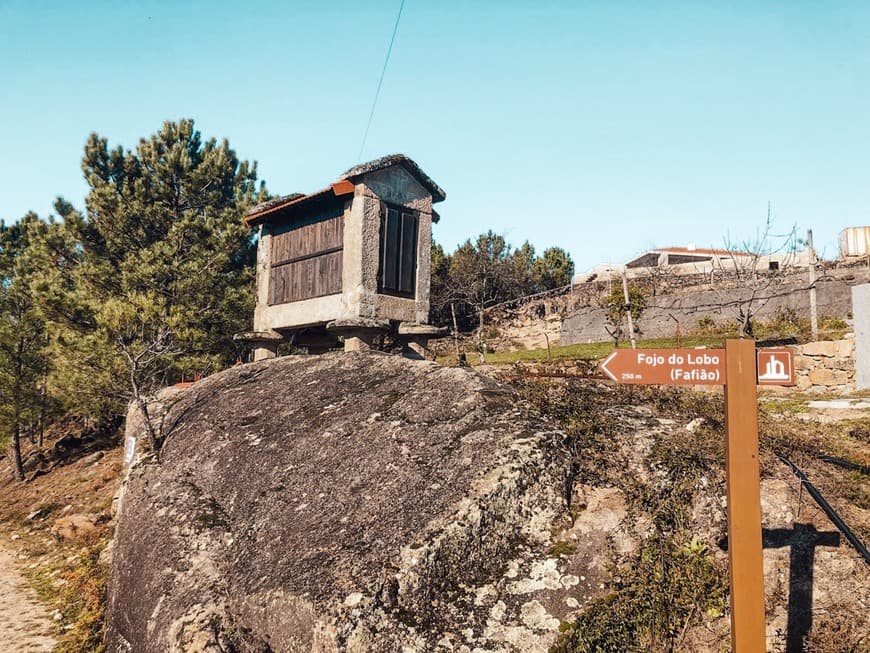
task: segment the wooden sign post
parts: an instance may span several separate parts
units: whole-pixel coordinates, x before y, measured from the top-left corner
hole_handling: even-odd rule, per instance
[[[725,397],[727,434],[726,453],[727,505],[732,643],[733,653],[762,653],[766,650],[761,521],[756,354],[755,342],[748,340],[727,340],[726,345],[726,368]]]
[[[601,363],[601,370],[617,383],[682,385],[725,385],[727,439],[726,458],[732,645],[733,653],[762,653],[766,650],[759,459],[757,385],[794,385],[793,353],[786,349],[757,349],[753,340],[727,340],[725,349],[662,349],[616,350]]]

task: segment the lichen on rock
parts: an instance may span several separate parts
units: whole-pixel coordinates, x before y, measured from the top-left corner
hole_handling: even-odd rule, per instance
[[[200,382],[174,399],[163,420],[166,431],[159,462],[145,457],[130,469],[120,509],[109,601],[107,638],[110,651],[276,651],[545,651],[555,639],[560,619],[572,609],[565,603],[565,588],[575,582],[548,553],[552,525],[565,509],[563,436],[549,425],[523,415],[511,390],[472,371],[373,353],[281,358],[231,369]]]

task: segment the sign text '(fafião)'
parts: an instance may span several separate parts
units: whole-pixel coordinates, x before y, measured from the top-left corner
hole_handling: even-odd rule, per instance
[[[651,354],[643,352],[637,352],[637,365],[651,367],[664,366],[668,368],[668,375],[671,382],[679,384],[686,383],[719,383],[724,382],[721,370],[721,357],[717,354],[702,352],[683,351],[685,352],[672,352],[666,355],[662,354]]]

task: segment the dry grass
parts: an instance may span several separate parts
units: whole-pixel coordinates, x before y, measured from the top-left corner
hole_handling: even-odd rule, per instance
[[[559,423],[577,443],[577,472],[586,483],[614,485],[624,490],[634,514],[647,514],[655,528],[652,535],[630,561],[614,561],[615,582],[612,593],[594,602],[577,620],[564,624],[564,635],[552,651],[559,653],[603,651],[694,651],[692,637],[700,629],[710,631],[710,619],[719,613],[723,602],[705,603],[708,597],[719,600],[724,572],[712,560],[684,549],[692,537],[692,518],[686,511],[701,475],[712,480],[722,475],[725,433],[723,394],[653,386],[603,386],[591,383],[534,381],[515,382],[537,410]],[[857,465],[870,466],[870,417],[824,422],[813,421],[814,410],[807,406],[806,398],[785,399],[776,396],[762,403],[760,422],[762,477],[797,482],[775,453],[783,453],[799,466],[861,539],[870,543],[870,479],[860,472],[847,470],[819,459],[830,455]],[[658,417],[674,419],[679,425],[700,417],[703,424],[693,433],[679,428],[653,445],[646,461],[666,480],[660,487],[633,485],[624,476],[625,463],[614,441],[615,432],[604,408],[615,405],[646,406]],[[858,614],[860,603],[821,603],[805,646],[808,653],[855,653],[869,650],[866,614]],[[787,586],[778,599],[775,590],[769,598],[783,610],[788,594]],[[843,545],[842,556],[849,558],[858,555]],[[843,590],[859,595],[861,586]],[[681,579],[675,587],[666,582],[671,578]],[[715,644],[702,649],[715,650]]]

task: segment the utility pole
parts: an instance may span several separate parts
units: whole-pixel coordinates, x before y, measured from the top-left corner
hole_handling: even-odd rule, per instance
[[[813,237],[812,230],[808,230],[807,240],[808,246],[809,288],[810,318],[812,341],[819,341],[816,288],[816,256],[813,244]]]
[[[625,304],[627,309],[626,313],[629,333],[632,349],[636,349],[637,347],[632,315],[627,281],[627,277],[625,267],[623,267],[621,273]]]

